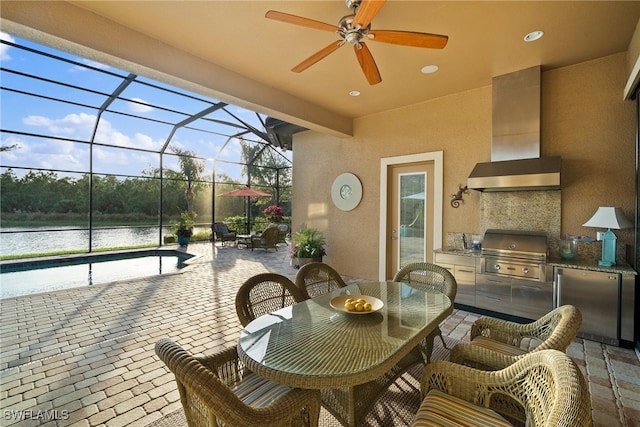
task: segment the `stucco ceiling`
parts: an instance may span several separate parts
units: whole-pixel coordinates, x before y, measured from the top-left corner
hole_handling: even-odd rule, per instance
[[[339,37],[332,33],[265,19],[265,12],[272,9],[334,24],[349,12],[343,0],[328,1],[72,1],[68,2],[88,12],[225,69],[254,85],[322,110],[337,117],[351,119],[413,104],[459,92],[490,85],[491,77],[538,65],[545,71],[626,51],[640,17],[640,1],[403,1],[389,0],[372,22],[372,29],[405,30],[449,35],[448,46],[440,50],[367,42],[382,76],[381,84],[370,86],[361,71],[351,46],[345,45],[302,73],[292,73],[291,68]],[[288,110],[286,103],[268,106],[267,111],[282,111],[285,119],[296,118],[296,113]],[[532,43],[524,43],[523,36],[535,29],[546,32],[542,39]],[[435,74],[422,74],[421,67],[434,64],[440,68]],[[348,96],[353,89],[362,93],[359,97]],[[222,85],[215,90],[226,91]],[[261,101],[248,99],[258,105]]]

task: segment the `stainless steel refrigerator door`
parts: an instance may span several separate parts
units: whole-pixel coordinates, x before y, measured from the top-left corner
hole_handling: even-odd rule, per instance
[[[569,304],[576,306],[582,312],[582,325],[579,334],[585,338],[615,343],[619,340],[618,331],[618,274],[611,273],[574,269],[556,268],[556,282],[557,302],[558,306]]]

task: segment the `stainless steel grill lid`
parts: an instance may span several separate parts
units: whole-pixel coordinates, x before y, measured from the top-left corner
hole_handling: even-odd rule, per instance
[[[544,232],[509,230],[490,229],[486,230],[482,244],[482,254],[489,256],[509,256],[545,262],[547,253],[547,237]]]

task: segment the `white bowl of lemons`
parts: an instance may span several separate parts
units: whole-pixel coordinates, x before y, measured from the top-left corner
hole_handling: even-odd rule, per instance
[[[341,295],[333,298],[330,302],[330,304],[335,310],[351,314],[368,314],[379,311],[384,305],[380,299],[366,295]]]

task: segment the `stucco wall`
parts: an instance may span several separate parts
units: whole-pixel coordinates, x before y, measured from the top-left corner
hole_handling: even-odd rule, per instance
[[[450,197],[457,189],[459,184],[465,185],[468,174],[476,163],[490,161],[491,125],[491,87],[488,86],[412,106],[356,119],[354,137],[341,139],[310,131],[294,135],[294,164],[293,229],[304,223],[322,230],[327,238],[328,262],[343,274],[373,279],[377,278],[378,266],[380,159],[384,157],[443,150],[444,156],[443,237],[449,232],[480,232],[480,193],[472,191],[464,197],[465,203],[456,210],[449,205]],[[541,152],[543,156],[561,155],[563,162],[563,176],[561,236],[565,233],[595,235],[595,230],[580,226],[602,205],[621,206],[630,219],[633,215],[635,154],[634,141],[634,104],[623,100],[623,90],[627,77],[626,54],[622,53],[573,66],[542,73],[542,133]],[[342,212],[332,205],[330,191],[334,178],[342,172],[353,172],[363,183],[363,199],[354,211]],[[632,243],[632,231],[618,231],[619,240]]]
[[[636,29],[628,47],[627,62],[627,74],[628,76],[625,88],[625,97],[630,98],[634,92],[640,81],[640,19],[637,24]]]

